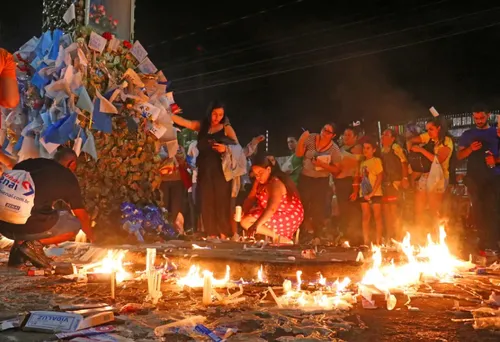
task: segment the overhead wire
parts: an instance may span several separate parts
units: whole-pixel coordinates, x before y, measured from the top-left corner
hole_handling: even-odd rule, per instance
[[[175,91],[173,92],[176,94],[180,94],[207,89],[244,82],[266,77],[274,76],[307,69],[311,68],[349,60],[401,49],[439,40],[490,28],[500,25],[500,21],[489,24],[448,34],[444,34],[433,37],[395,46],[349,55],[333,59],[328,59],[300,66],[272,72],[256,74],[233,80],[225,81],[220,82],[200,87]]]
[[[190,61],[174,64],[168,64],[169,69],[175,69],[194,64],[196,64],[248,51],[258,48],[263,48],[286,42],[293,41],[307,36],[320,34],[344,28],[368,23],[385,17],[389,17],[400,13],[395,11],[380,15],[372,16],[371,17],[345,23],[338,25],[330,26],[316,30],[304,32],[299,34],[279,39],[261,43],[254,44],[244,47],[244,44],[238,44],[234,47],[243,46],[242,48],[237,48],[218,54],[197,59]],[[425,8],[439,5],[451,1],[449,0],[440,0],[431,3],[415,6],[405,10],[405,13],[410,13]],[[165,64],[160,65],[159,69],[164,69]]]
[[[208,26],[203,29],[182,34],[170,39],[165,40],[155,43],[148,45],[147,48],[153,48],[175,41],[185,38],[193,36],[202,32],[203,31],[209,31],[214,30],[220,27],[224,27],[232,24],[238,21],[245,20],[257,16],[284,8],[296,4],[301,3],[307,0],[295,0],[290,2],[269,8],[250,13],[242,16],[219,23]]]
[[[495,7],[466,14],[440,20],[425,24],[417,25],[366,37],[364,37],[348,41],[322,46],[315,48],[273,57],[251,62],[236,65],[225,68],[179,78],[176,78],[176,83],[182,81],[204,76],[206,76],[229,71],[242,68],[290,58],[297,56],[305,55],[320,51],[326,50],[334,48],[372,40],[410,31],[417,30],[441,24],[455,21],[469,17],[478,15],[500,9],[500,5]]]

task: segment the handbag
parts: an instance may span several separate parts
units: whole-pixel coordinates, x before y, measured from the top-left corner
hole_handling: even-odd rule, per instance
[[[426,173],[430,172],[432,164],[432,161],[431,161],[421,153],[409,151],[408,156],[408,162],[414,172]],[[434,147],[435,145],[433,141],[431,141],[423,146],[424,149],[433,154],[434,154]]]

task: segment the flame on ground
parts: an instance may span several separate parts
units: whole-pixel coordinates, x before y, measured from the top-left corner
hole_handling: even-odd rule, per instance
[[[412,285],[416,285],[423,281],[453,282],[453,276],[462,271],[469,269],[475,266],[470,261],[466,262],[458,259],[451,254],[445,241],[446,237],[445,229],[441,226],[439,229],[439,242],[434,242],[429,233],[426,246],[416,248],[410,244],[410,234],[408,233],[401,243],[396,243],[405,255],[407,260],[402,264],[395,265],[393,261],[389,263],[383,264],[381,250],[379,246],[372,246],[373,257],[373,265],[365,274],[360,284],[360,287],[369,286],[376,289],[382,293],[387,295],[394,291],[398,291],[407,292]]]
[[[294,289],[290,280],[284,280],[283,287],[284,294],[279,298],[280,304],[287,307],[296,307],[305,310],[348,310],[356,300],[351,293],[346,292],[346,287],[350,284],[351,280],[346,277],[341,283],[337,280],[333,283],[329,284],[326,279],[320,274],[317,282],[320,286],[320,290],[312,291],[302,290],[302,271],[296,271],[297,283]]]
[[[85,233],[81,230],[80,230],[76,236],[75,238],[75,242],[82,243],[86,243],[87,241],[87,237]]]
[[[203,274],[206,270],[202,272],[198,265],[192,265],[189,270],[187,275],[181,278],[177,281],[177,285],[182,287],[187,286],[193,288],[202,288],[204,285],[204,278]],[[214,279],[212,273],[210,273],[212,277],[212,283],[213,287],[223,287],[228,285],[230,281],[230,267],[226,264],[226,273],[223,279]]]
[[[109,249],[107,257],[102,260],[93,270],[93,272],[100,273],[111,274],[109,273],[115,272],[116,276],[116,282],[119,283],[129,278],[129,273],[124,270],[123,265],[123,260],[127,252],[121,250],[114,253]]]
[[[264,275],[263,266],[261,265],[258,271],[257,277],[257,281],[261,283],[262,283],[266,282],[264,280]]]

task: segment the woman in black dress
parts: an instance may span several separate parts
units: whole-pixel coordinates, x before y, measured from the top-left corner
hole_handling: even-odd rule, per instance
[[[232,181],[226,181],[223,171],[221,154],[225,152],[228,144],[237,144],[238,142],[235,131],[229,124],[224,112],[224,107],[219,101],[215,101],[210,105],[206,118],[202,121],[193,121],[185,119],[177,115],[172,115],[173,123],[198,132],[198,144],[199,154],[197,158],[198,176],[197,180],[198,194],[201,211],[201,217],[205,233],[209,237],[213,237],[217,236],[224,238],[232,235],[231,221],[231,197]]]

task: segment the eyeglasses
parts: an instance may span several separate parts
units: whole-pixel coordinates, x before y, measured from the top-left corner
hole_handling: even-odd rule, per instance
[[[326,128],[323,128],[322,131],[328,134],[332,135],[335,133],[331,131]]]

